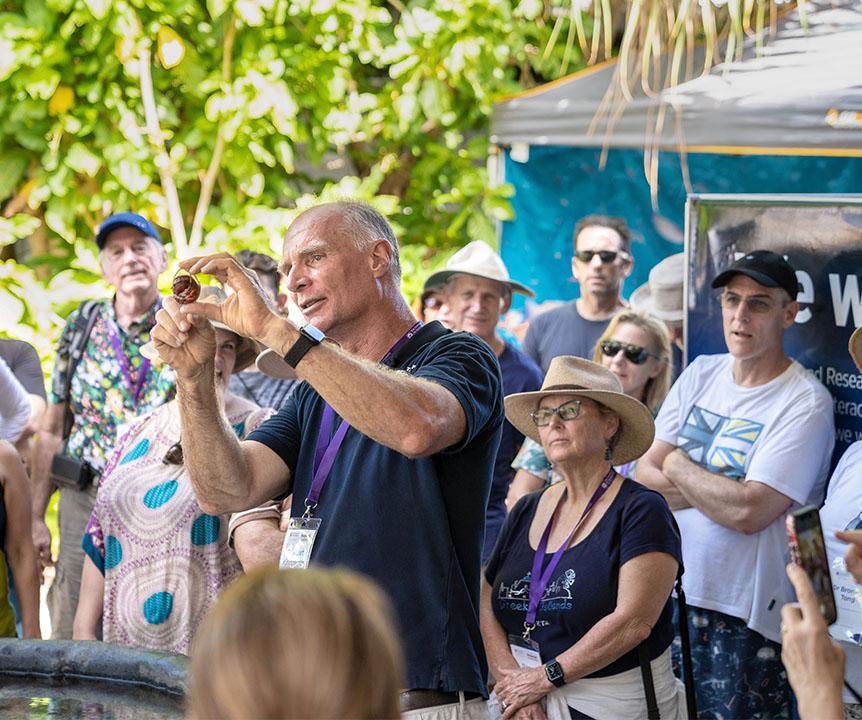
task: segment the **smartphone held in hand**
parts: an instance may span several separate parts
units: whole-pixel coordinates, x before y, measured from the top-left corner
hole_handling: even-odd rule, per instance
[[[787,515],[786,522],[791,561],[803,568],[811,581],[822,613],[828,626],[832,624],[838,619],[825,543],[818,511],[814,506],[806,506]]]

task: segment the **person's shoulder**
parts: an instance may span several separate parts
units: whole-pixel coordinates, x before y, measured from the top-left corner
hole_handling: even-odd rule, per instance
[[[515,347],[510,343],[506,343],[506,350],[509,354],[510,361],[520,369],[524,373],[538,379],[540,385],[543,379],[543,374],[537,363],[530,357],[522,351]]]
[[[832,411],[833,403],[831,394],[821,382],[816,378],[812,372],[793,359],[790,366],[786,372],[786,382],[792,393],[808,400],[820,409]]]
[[[637,507],[669,512],[669,507],[665,498],[661,493],[645,486],[635,480],[628,478],[624,478],[622,487],[620,493],[624,508],[630,508]]]
[[[580,315],[577,311],[577,307],[575,301],[571,301],[559,305],[536,315],[530,320],[530,327],[534,326],[538,329],[546,329],[574,323],[581,319]]]

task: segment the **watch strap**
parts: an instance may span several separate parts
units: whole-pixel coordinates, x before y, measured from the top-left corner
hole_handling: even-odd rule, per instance
[[[309,350],[319,344],[322,338],[322,332],[320,338],[316,337],[308,332],[305,326],[300,328],[299,335],[297,339],[285,355],[284,360],[289,366],[295,369],[298,364]]]
[[[554,658],[545,663],[543,667],[544,667],[547,678],[555,687],[562,687],[566,684],[563,669],[559,662]]]

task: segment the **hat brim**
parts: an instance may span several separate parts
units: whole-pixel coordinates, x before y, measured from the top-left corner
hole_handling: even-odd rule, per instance
[[[423,287],[423,292],[441,287],[454,275],[469,275],[495,281],[507,286],[511,292],[522,294],[533,299],[536,295],[535,292],[526,286],[518,282],[511,280],[505,280],[462,270],[441,270],[434,273],[427,278]]]
[[[642,456],[651,447],[655,434],[655,426],[653,416],[647,407],[633,397],[617,392],[601,390],[579,390],[566,389],[538,391],[513,394],[505,398],[505,414],[510,423],[524,435],[541,444],[538,427],[532,421],[531,414],[537,407],[542,398],[549,396],[570,396],[574,395],[591,399],[613,411],[619,416],[621,429],[619,439],[613,451],[612,460],[613,465],[623,465]]]
[[[848,345],[849,352],[858,370],[862,373],[862,326],[861,326],[855,330],[850,337]]]
[[[239,336],[240,338],[240,343],[236,351],[233,373],[238,373],[252,365],[254,363],[259,351],[258,345],[252,339]],[[153,362],[161,362],[162,360],[154,344],[153,340],[150,340],[139,348],[139,353],[145,358]],[[230,332],[235,334],[237,333],[221,323],[211,321],[213,326]]]
[[[649,286],[645,284],[636,289],[631,295],[629,299],[630,304],[633,308],[647,313],[660,320],[668,322],[678,322],[683,320],[685,314],[683,309],[677,310],[665,310],[655,307],[653,301]]]
[[[744,268],[746,269],[728,269],[718,275],[712,282],[711,287],[715,289],[723,287],[728,284],[733,277],[737,275],[744,275],[754,280],[763,286],[773,288],[782,287],[779,283],[767,275],[756,270]]]
[[[282,356],[270,349],[266,349],[257,356],[255,363],[258,370],[270,377],[283,380],[294,380],[298,378],[295,369],[286,363]]]

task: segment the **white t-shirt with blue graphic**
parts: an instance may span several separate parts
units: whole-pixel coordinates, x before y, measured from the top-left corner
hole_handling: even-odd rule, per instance
[[[759,387],[741,387],[732,380],[733,356],[726,354],[697,357],[672,387],[656,419],[656,438],[684,449],[695,462],[711,472],[744,481],[755,480],[770,486],[793,500],[795,506],[821,503],[835,437],[831,395],[808,371],[795,361],[780,376]],[[780,606],[795,599],[784,569],[788,558],[784,516],[760,532],[748,535],[718,524],[695,508],[674,512],[681,531],[685,571],[683,582],[690,605],[715,610],[745,620],[748,627],[779,643]]]

